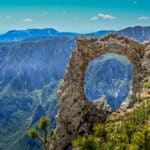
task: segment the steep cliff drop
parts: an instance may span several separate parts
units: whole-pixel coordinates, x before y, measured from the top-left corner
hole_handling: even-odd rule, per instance
[[[59,101],[60,108],[57,117],[57,127],[56,131],[58,136],[57,140],[53,142],[50,148],[52,150],[61,150],[66,149],[73,139],[78,135],[82,135],[82,134],[90,132],[94,123],[104,121],[110,113],[109,109],[107,107],[98,107],[101,108],[106,108],[108,109],[99,109],[96,105],[89,102],[86,98],[84,94],[84,79],[86,67],[87,67],[89,62],[95,58],[107,53],[114,53],[125,56],[129,59],[132,64],[134,68],[132,84],[131,90],[126,100],[122,104],[119,109],[123,110],[133,106],[132,105],[136,102],[141,89],[142,80],[145,73],[146,68],[142,62],[145,56],[144,52],[145,52],[146,45],[142,45],[136,41],[132,40],[116,34],[110,34],[100,38],[77,37],[77,49],[73,52],[68,65],[66,73],[62,82],[61,82],[57,92],[57,96]]]

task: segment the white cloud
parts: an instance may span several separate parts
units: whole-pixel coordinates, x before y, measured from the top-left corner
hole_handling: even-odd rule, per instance
[[[106,19],[116,19],[116,17],[109,15],[107,15],[100,13],[98,15],[99,18]]]
[[[95,16],[91,18],[92,21],[97,20],[100,18],[97,16]]]
[[[92,21],[100,19],[109,20],[117,19],[116,18],[116,17],[111,15],[100,13],[99,14],[91,18]]]
[[[146,20],[150,18],[147,16],[141,16],[136,19],[141,20]]]
[[[30,22],[30,24],[33,20],[30,18],[26,18],[22,21],[26,22]]]

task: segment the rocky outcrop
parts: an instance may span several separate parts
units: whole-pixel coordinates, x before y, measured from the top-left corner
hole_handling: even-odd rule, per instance
[[[148,71],[150,68],[150,42],[149,42],[145,44],[145,48],[146,46],[145,50],[144,57],[143,56],[142,66],[146,68]]]
[[[97,108],[97,109],[101,111],[101,110],[109,112],[111,112],[111,108],[107,102],[106,98],[107,97],[103,96],[99,99],[94,100],[94,103],[93,103]]]
[[[121,106],[121,109],[125,109],[132,106],[136,102],[138,94],[141,89],[141,82],[145,71],[145,67],[142,64],[144,53],[145,46],[135,41],[116,34],[110,34],[101,38],[95,38],[77,37],[77,49],[73,52],[68,65],[66,73],[62,82],[61,82],[57,92],[57,96],[59,100],[60,108],[57,117],[57,127],[56,131],[59,138],[51,144],[51,150],[62,150],[66,148],[70,144],[71,140],[77,136],[77,135],[81,135],[85,133],[90,132],[94,123],[99,122],[105,120],[109,113],[103,106],[100,110],[96,105],[89,102],[86,98],[84,94],[84,79],[85,71],[89,62],[95,58],[107,53],[114,53],[126,56],[130,61],[134,67],[134,73],[132,82],[132,86],[130,90],[130,93],[128,97]]]

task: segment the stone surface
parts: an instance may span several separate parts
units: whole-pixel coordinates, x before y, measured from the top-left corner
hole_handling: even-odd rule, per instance
[[[150,42],[149,42],[145,44],[146,46],[144,55],[142,63],[142,64],[148,71],[150,68]]]
[[[103,96],[99,99],[94,100],[94,103],[93,103],[97,108],[99,110],[108,111],[106,112],[111,112],[111,108],[107,102],[106,98],[107,97]]]
[[[107,109],[103,109],[106,107],[99,108],[95,105],[89,102],[86,98],[84,94],[84,77],[86,68],[89,62],[95,58],[108,53],[115,53],[121,55],[125,55],[129,59],[132,64],[134,68],[134,72],[133,76],[132,85],[130,93],[128,97],[121,106],[120,111],[127,108],[132,106],[137,100],[138,95],[141,89],[141,84],[144,73],[147,69],[142,62],[147,58],[144,53],[147,46],[149,45],[143,45],[135,41],[116,34],[110,34],[101,38],[97,38],[77,37],[77,49],[73,52],[69,63],[67,67],[66,73],[62,82],[61,82],[57,92],[57,96],[59,101],[60,108],[57,117],[57,127],[56,131],[59,138],[53,142],[50,149],[55,150],[62,150],[66,148],[76,136],[86,133],[91,131],[93,124],[97,122],[104,121],[109,114]]]

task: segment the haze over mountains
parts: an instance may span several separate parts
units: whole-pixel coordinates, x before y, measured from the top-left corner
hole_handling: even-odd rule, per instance
[[[76,45],[74,38],[60,37],[52,38],[42,38],[28,39],[23,41],[10,43],[0,44],[0,108],[0,149],[11,150],[17,150],[24,149],[29,150],[40,149],[37,144],[32,144],[35,142],[31,140],[26,136],[27,130],[33,126],[38,120],[42,115],[47,115],[51,118],[53,127],[55,123],[54,120],[58,107],[57,100],[55,95],[57,86],[62,78],[67,64],[72,51],[75,49]]]
[[[18,41],[30,38],[39,37],[74,37],[82,35],[85,36],[94,36],[99,37],[105,35],[109,33],[114,33],[114,32],[128,37],[131,38],[135,39],[141,42],[148,41],[150,37],[150,26],[146,27],[138,26],[134,26],[136,27],[129,27],[118,31],[110,30],[102,30],[95,32],[84,34],[77,33],[71,32],[60,32],[55,29],[51,28],[41,29],[37,29],[19,30],[13,30],[6,32],[8,33],[2,34],[0,36],[0,43],[5,42]]]
[[[52,126],[55,126],[55,115],[58,109],[58,105],[56,95],[56,89],[65,72],[65,70],[71,54],[76,47],[75,37],[82,34],[77,33],[63,32],[59,32],[51,28],[49,29],[31,29],[23,31],[10,31],[0,36],[0,102],[0,149],[11,150],[34,150],[40,149],[40,145],[34,143],[34,141],[30,141],[26,134],[27,130],[36,124],[37,120],[43,115],[49,115],[52,120]],[[85,82],[85,93],[89,101],[104,95],[108,98],[108,102],[114,110],[117,108],[128,94],[130,88],[132,73],[132,67],[127,59],[120,59],[120,57],[115,55],[110,54],[104,56],[93,62],[88,66]],[[110,31],[100,31],[84,35],[87,36],[95,36],[99,37],[106,34],[113,32],[119,33],[126,36],[134,38],[142,42],[148,40],[150,33],[150,27],[136,27],[124,29],[118,32],[112,30]],[[117,70],[114,73],[113,70]]]
[[[7,32],[7,33],[0,35],[0,42],[5,42],[18,41],[30,38],[39,37],[63,37],[61,36],[70,37],[74,37],[79,35],[78,33],[66,32],[59,32],[56,30],[52,28],[49,28],[45,29],[35,29],[19,30],[12,30]]]
[[[116,33],[129,37],[130,38],[131,38],[135,39],[141,42],[147,41],[150,40],[150,26],[146,27],[138,26],[134,27],[129,27],[121,30]]]

